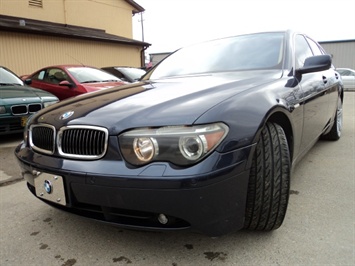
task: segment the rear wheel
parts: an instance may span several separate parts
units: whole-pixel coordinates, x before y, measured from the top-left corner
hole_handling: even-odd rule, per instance
[[[261,133],[260,140],[258,141],[251,168],[249,181],[246,207],[244,228],[254,230],[262,230],[267,231],[279,228],[283,221],[286,213],[288,202],[290,186],[290,170],[291,166],[289,150],[286,136],[282,127],[277,124],[271,123],[267,123]]]
[[[326,134],[322,136],[322,139],[331,140],[336,140],[340,139],[343,125],[343,104],[341,98],[339,97],[338,99],[337,108],[334,120],[334,123],[329,133]]]

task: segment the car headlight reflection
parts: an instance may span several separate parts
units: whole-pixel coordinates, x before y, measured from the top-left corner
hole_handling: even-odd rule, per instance
[[[222,123],[215,123],[213,124],[190,126],[169,126],[157,128],[142,128],[129,131],[119,136],[119,142],[121,151],[123,156],[126,161],[134,165],[141,165],[156,161],[163,161],[172,163],[181,166],[194,164],[204,158],[215,149],[228,133],[228,127]]]

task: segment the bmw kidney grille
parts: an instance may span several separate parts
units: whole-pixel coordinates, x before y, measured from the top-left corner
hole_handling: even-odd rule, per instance
[[[103,157],[107,150],[108,134],[107,129],[99,127],[89,126],[71,126],[63,127],[57,132],[53,126],[45,124],[41,124],[39,125],[31,125],[30,129],[29,140],[30,146],[36,151],[47,154],[54,154],[57,152],[60,156],[69,158],[88,159],[86,160],[97,159]]]

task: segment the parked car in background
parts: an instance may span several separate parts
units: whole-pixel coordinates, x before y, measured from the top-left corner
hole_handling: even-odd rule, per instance
[[[288,204],[292,169],[319,139],[337,140],[341,137],[342,121],[343,88],[340,76],[333,67],[331,58],[318,43],[306,35],[292,31],[249,34],[214,40],[182,48],[168,57],[146,74],[140,82],[73,98],[37,113],[30,121],[24,142],[17,147],[15,153],[30,191],[38,198],[51,205],[66,211],[128,228],[166,231],[188,229],[216,236],[243,228],[266,231],[277,229],[283,223]],[[307,178],[312,178],[312,173],[308,173]]]
[[[350,89],[355,90],[355,70],[348,68],[336,68],[337,72],[341,75],[343,81],[344,87],[345,90]]]
[[[33,87],[47,91],[57,96],[61,100],[82,94],[96,91],[126,84],[127,83],[114,76],[98,68],[80,65],[57,65],[43,68],[28,76],[24,76],[23,78],[27,84],[29,84]]]
[[[130,83],[138,81],[146,72],[145,70],[138,68],[130,67],[126,67],[114,66],[112,67],[103,67],[102,69],[114,75],[124,81],[130,82]]]
[[[57,97],[49,93],[39,89],[32,88],[24,84],[22,80],[13,72],[5,67],[0,66],[0,135],[22,132],[29,116],[42,109],[59,101]]]

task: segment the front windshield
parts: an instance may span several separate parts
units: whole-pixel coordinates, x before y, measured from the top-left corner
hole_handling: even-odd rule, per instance
[[[89,67],[72,67],[67,69],[70,74],[73,75],[76,80],[80,83],[85,83],[104,82],[117,82],[121,81],[120,79],[113,75],[101,70]]]
[[[23,85],[23,81],[20,79],[15,75],[9,71],[4,68],[0,67],[0,81],[1,85]]]
[[[245,70],[268,69],[272,69],[281,68],[283,53],[283,47],[284,33],[278,32],[272,33],[263,33],[239,36],[215,40],[190,46],[179,50],[174,53],[159,64],[150,75],[150,79],[154,79],[166,77],[217,72]]]
[[[127,76],[128,76],[133,80],[137,80],[141,78],[146,72],[145,70],[137,68],[118,68],[119,70]]]

